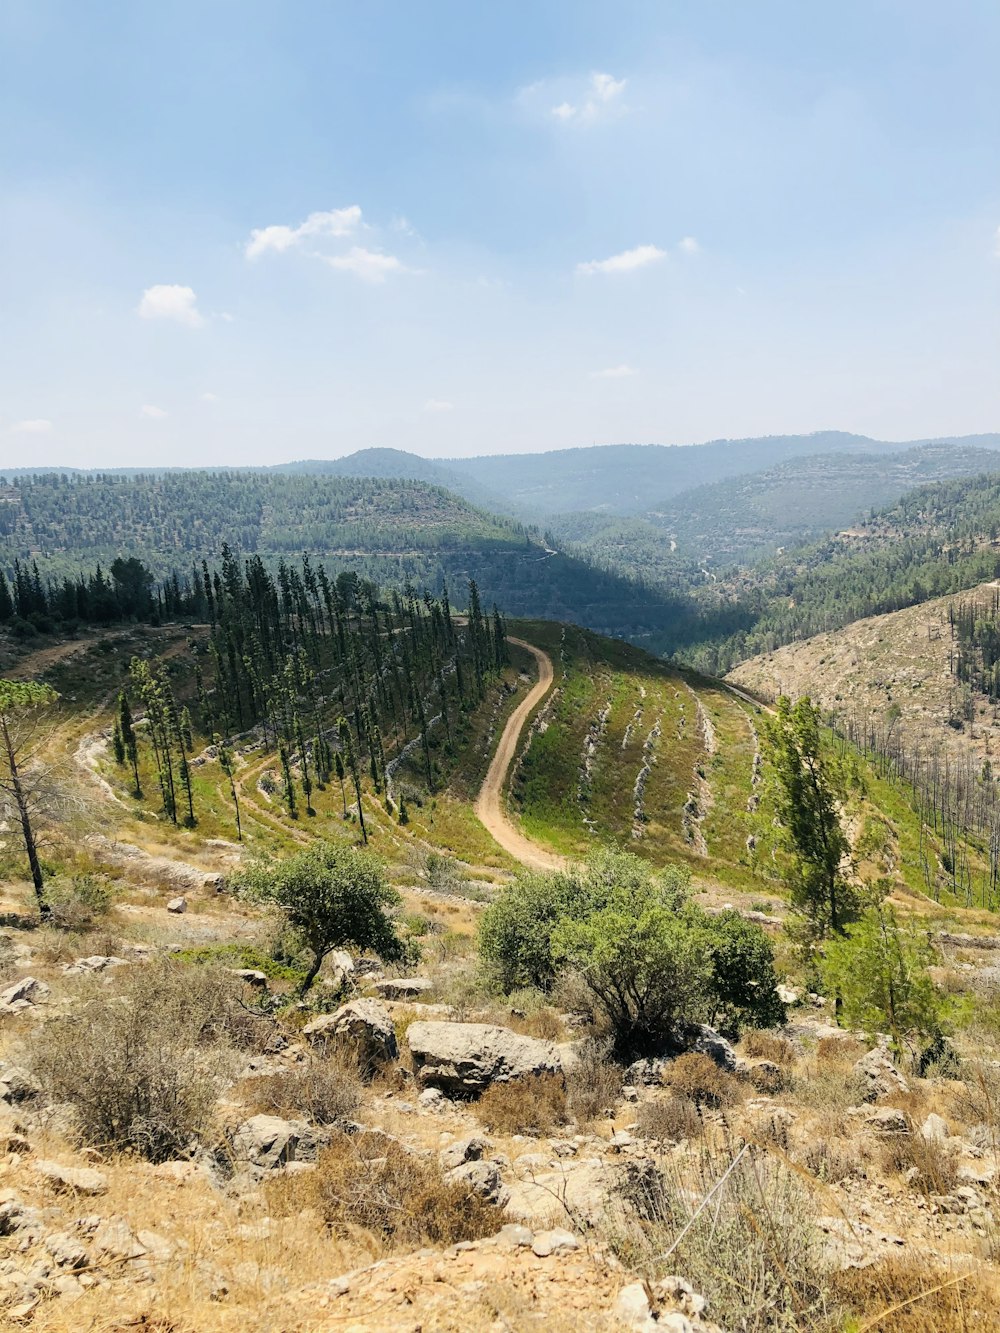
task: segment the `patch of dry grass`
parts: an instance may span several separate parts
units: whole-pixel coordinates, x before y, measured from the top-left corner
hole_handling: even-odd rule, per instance
[[[687,1098],[694,1106],[715,1109],[734,1104],[741,1099],[742,1090],[737,1079],[723,1070],[708,1056],[699,1052],[687,1052],[671,1062],[664,1074],[664,1082],[677,1096]]]
[[[567,1095],[563,1078],[557,1075],[541,1075],[534,1077],[493,1083],[473,1105],[474,1112],[483,1125],[492,1132],[501,1135],[526,1134],[538,1137],[550,1134],[567,1120]]]
[[[700,1137],[704,1129],[704,1123],[696,1105],[688,1097],[672,1094],[649,1098],[640,1105],[636,1117],[639,1135],[647,1139],[662,1142],[692,1141]]]
[[[422,1245],[449,1245],[495,1234],[506,1221],[502,1209],[481,1199],[467,1184],[447,1181],[435,1160],[407,1151],[399,1142],[375,1131],[356,1135],[336,1133],[329,1146],[320,1153],[315,1171],[285,1178],[265,1187],[272,1211],[285,1216],[305,1208],[315,1209],[333,1236],[341,1238],[366,1233],[372,1246],[383,1252],[416,1248]]]

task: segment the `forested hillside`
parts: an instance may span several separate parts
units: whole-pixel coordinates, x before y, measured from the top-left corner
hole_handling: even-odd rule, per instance
[[[674,645],[709,671],[724,671],[737,662],[789,642],[839,628],[863,617],[894,611],[1000,577],[1000,477],[993,473],[920,487],[856,527],[732,577],[704,594],[702,619],[688,642]]]
[[[379,583],[399,587],[409,582],[419,588],[464,587],[470,579],[478,582],[487,605],[495,601],[514,613],[578,622],[603,632],[639,636],[662,634],[685,612],[684,603],[621,575],[605,572],[574,556],[552,550],[522,525],[478,511],[452,493],[419,481],[245,472],[173,472],[134,476],[46,474],[0,486],[0,565],[12,575],[14,562],[37,563],[43,575],[76,576],[81,566],[108,565],[120,554],[137,555],[159,578],[219,556],[224,542],[243,554],[256,554],[272,567],[280,557],[310,550]]]

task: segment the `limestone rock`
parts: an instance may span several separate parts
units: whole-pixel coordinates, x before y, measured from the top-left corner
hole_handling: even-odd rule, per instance
[[[854,1064],[854,1073],[861,1081],[863,1092],[863,1099],[867,1102],[875,1102],[900,1093],[906,1093],[910,1090],[907,1081],[894,1064],[885,1047],[879,1046],[870,1051]]]
[[[446,1171],[466,1163],[480,1160],[490,1146],[488,1140],[478,1135],[471,1135],[458,1140],[450,1144],[440,1151],[439,1158],[442,1166]]]
[[[506,1028],[485,1024],[417,1021],[407,1029],[407,1039],[419,1080],[426,1085],[436,1086],[449,1093],[471,1096],[481,1092],[493,1083],[546,1074],[560,1074],[563,1070],[553,1043],[517,1034]]]
[[[731,1043],[714,1029],[705,1024],[692,1025],[685,1045],[687,1050],[707,1055],[721,1068],[729,1072],[735,1072],[738,1064],[738,1057]]]
[[[331,1014],[321,1016],[305,1026],[302,1033],[311,1044],[322,1047],[331,1044],[341,1043],[354,1049],[362,1065],[371,1067],[390,1062],[398,1057],[398,1048],[391,1018],[384,1006],[374,999],[360,999],[350,1001]]]
[[[320,1138],[304,1121],[291,1121],[275,1116],[261,1114],[252,1117],[240,1125],[233,1138],[233,1153],[236,1160],[260,1171],[275,1169],[297,1159],[307,1161],[315,1160]]]
[[[385,999],[392,1000],[411,1000],[419,998],[433,989],[433,984],[428,978],[416,977],[408,978],[386,978],[376,983],[374,987],[378,995]]]
[[[503,1184],[499,1168],[496,1163],[478,1160],[473,1160],[461,1164],[446,1172],[446,1178],[449,1182],[467,1185],[471,1191],[488,1202],[504,1205],[510,1196]]]
[[[46,1160],[34,1162],[35,1171],[57,1189],[87,1195],[102,1195],[108,1190],[108,1181],[105,1175],[93,1168],[77,1168]]]
[[[636,1330],[654,1330],[657,1326],[653,1319],[646,1287],[643,1282],[634,1282],[622,1288],[616,1299],[613,1312],[616,1321],[625,1328]]]
[[[947,1123],[940,1115],[932,1112],[927,1116],[920,1129],[921,1136],[928,1142],[944,1143],[949,1138],[949,1131]]]
[[[541,1258],[556,1255],[572,1253],[580,1248],[580,1242],[573,1234],[564,1229],[558,1228],[552,1230],[539,1232],[534,1237],[532,1248],[534,1254]]]
[[[0,1013],[15,1014],[46,1000],[51,990],[47,984],[31,976],[21,978],[0,993]]]
[[[187,900],[181,895],[170,900],[167,904],[167,911],[174,914],[182,914],[186,912],[188,908]]]

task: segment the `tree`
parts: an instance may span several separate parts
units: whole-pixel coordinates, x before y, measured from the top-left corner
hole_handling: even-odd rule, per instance
[[[765,931],[757,923],[749,921],[733,909],[710,919],[713,1006],[710,1021],[731,1032],[738,1032],[742,1027],[764,1028],[784,1024],[786,1008],[778,996],[773,947]]]
[[[857,913],[857,895],[843,873],[851,847],[840,823],[839,806],[847,793],[844,777],[823,741],[819,710],[806,695],[793,704],[783,695],[778,701],[776,715],[765,724],[773,773],[777,812],[791,857],[789,884],[793,907],[805,918],[811,940],[821,939],[830,932],[840,934]]]
[[[52,688],[44,684],[0,679],[0,803],[9,807],[19,821],[38,907],[43,920],[51,914],[45,897],[43,872],[39,858],[35,820],[42,804],[44,771],[38,761],[37,737],[43,711],[54,703],[58,697]]]
[[[352,740],[348,723],[345,718],[341,718],[339,724],[339,735],[340,743],[347,769],[350,773],[355,792],[359,820],[364,843],[367,844],[368,838],[364,817],[360,776],[355,749]]]
[[[944,1002],[927,969],[937,960],[926,933],[899,923],[891,907],[883,901],[870,906],[842,937],[828,943],[823,968],[824,983],[842,999],[842,1016],[847,1025],[872,1033],[889,1032],[896,1055],[915,1054],[942,1035]]]
[[[237,786],[235,782],[234,761],[232,751],[221,737],[217,735],[214,737],[217,748],[219,764],[228,779],[234,807],[238,841],[242,841],[241,818]]]
[[[533,986],[547,991],[556,979],[558,968],[552,945],[553,932],[561,919],[572,913],[582,896],[583,891],[578,874],[537,874],[525,873],[504,889],[486,909],[481,918],[478,937],[480,954],[505,992],[524,986]],[[404,807],[401,800],[401,820]]]
[[[389,885],[381,862],[370,853],[327,842],[317,842],[278,862],[255,862],[234,876],[235,887],[254,899],[278,905],[312,957],[301,987],[303,995],[312,984],[325,958],[332,950],[350,945],[358,949],[372,951],[387,963],[404,957],[404,945],[388,912],[400,902],[399,894]]]
[[[141,799],[143,795],[139,778],[138,763],[138,748],[131,711],[126,692],[122,691],[119,696],[119,707],[117,719],[117,723],[126,756],[131,764],[134,778],[134,794],[137,799]]]

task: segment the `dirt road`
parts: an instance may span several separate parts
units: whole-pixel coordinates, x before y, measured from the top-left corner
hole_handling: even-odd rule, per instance
[[[510,637],[509,642],[531,653],[538,664],[539,678],[526,697],[511,714],[507,721],[474,807],[476,815],[501,847],[524,865],[532,869],[546,871],[564,868],[568,863],[566,858],[548,850],[526,837],[510,820],[504,807],[503,792],[525,722],[550,689],[554,678],[552,661],[544,651],[521,639]]]

